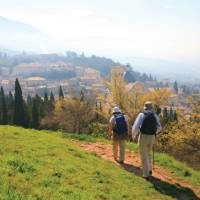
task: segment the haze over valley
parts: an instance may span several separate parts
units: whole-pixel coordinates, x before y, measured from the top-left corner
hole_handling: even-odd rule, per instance
[[[185,12],[188,8],[185,1],[181,4],[170,1],[157,3],[142,2],[137,0],[132,1],[128,0],[125,4],[117,0],[113,9],[113,4],[106,2],[106,10],[103,6],[104,0],[101,5],[96,1],[90,4],[84,4],[81,0],[74,3],[67,1],[59,0],[57,4],[45,0],[41,4],[38,0],[31,6],[26,2],[22,0],[22,2],[14,1],[12,13],[10,9],[9,1],[2,3],[0,22],[0,50],[1,54],[0,63],[0,73],[1,81],[5,83],[11,81],[8,88],[13,89],[15,78],[19,78],[26,82],[31,80],[38,83],[33,85],[32,91],[40,87],[48,87],[55,91],[60,85],[81,88],[84,81],[84,86],[88,87],[88,80],[90,86],[94,84],[100,84],[104,91],[103,80],[111,78],[111,71],[113,67],[119,66],[123,68],[127,81],[133,83],[138,81],[142,82],[155,81],[154,83],[144,83],[149,87],[156,87],[173,86],[174,81],[178,81],[183,87],[187,83],[191,88],[196,88],[200,81],[199,38],[200,28],[197,19],[199,15],[197,11],[200,5],[196,0],[193,5],[192,11]],[[95,82],[94,77],[99,77],[97,82]],[[23,8],[19,5],[23,2]]]

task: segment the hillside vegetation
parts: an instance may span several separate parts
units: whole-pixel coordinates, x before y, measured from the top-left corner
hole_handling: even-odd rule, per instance
[[[64,138],[58,133],[19,128],[8,126],[0,126],[0,199],[48,199],[116,199],[157,199],[161,200],[168,199],[176,199],[176,193],[184,192],[188,193],[187,189],[182,191],[178,186],[171,186],[168,188],[171,192],[164,190],[156,190],[152,184],[133,174],[128,172],[111,162],[103,160],[95,154],[86,152],[80,149],[70,137]]]

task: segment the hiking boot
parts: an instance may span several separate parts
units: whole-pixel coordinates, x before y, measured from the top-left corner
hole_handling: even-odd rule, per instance
[[[117,158],[114,158],[115,162],[118,162]]]
[[[141,176],[148,181],[150,180],[150,177],[148,176]]]
[[[144,176],[143,177],[143,178],[150,182],[154,179],[153,178],[152,176],[146,176],[148,177]]]

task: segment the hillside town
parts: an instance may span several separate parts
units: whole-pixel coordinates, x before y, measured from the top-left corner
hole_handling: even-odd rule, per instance
[[[9,91],[14,92],[14,83],[17,76],[23,88],[24,95],[34,95],[37,93],[41,94],[47,91],[51,91],[56,94],[59,87],[62,86],[64,94],[66,94],[73,89],[78,91],[82,89],[87,91],[91,91],[106,92],[106,89],[99,71],[92,68],[84,68],[79,66],[73,67],[73,73],[74,73],[73,77],[65,78],[60,80],[54,79],[49,79],[41,75],[52,70],[56,71],[56,73],[60,71],[62,74],[65,70],[69,70],[68,64],[63,63],[57,63],[48,65],[30,64],[24,64],[16,67],[11,75],[6,74],[6,72],[1,72],[0,84],[4,89],[5,91]],[[31,75],[35,73],[37,75]]]
[[[175,110],[179,110],[186,118],[190,118],[191,112],[191,108],[187,97],[192,95],[199,99],[200,87],[198,84],[186,84],[170,79],[163,79],[154,77],[152,74],[147,74],[134,71],[132,66],[120,64],[115,62],[110,59],[95,56],[87,57],[83,54],[79,55],[72,52],[67,52],[66,55],[48,54],[41,54],[36,55],[23,53],[15,56],[2,54],[0,58],[0,85],[4,90],[7,95],[10,91],[14,95],[16,77],[19,80],[23,93],[25,99],[29,96],[33,97],[37,94],[43,97],[46,93],[49,97],[52,92],[57,100],[59,93],[59,89],[61,86],[64,96],[68,96],[73,91],[79,92],[84,91],[85,94],[95,94],[96,96],[103,95],[109,95],[110,89],[106,83],[111,80],[112,72],[114,70],[118,70],[126,83],[125,89],[127,93],[135,93],[138,89],[144,94],[162,89],[166,89],[170,94],[167,102],[161,106],[163,111],[165,107],[169,111],[170,109]]]

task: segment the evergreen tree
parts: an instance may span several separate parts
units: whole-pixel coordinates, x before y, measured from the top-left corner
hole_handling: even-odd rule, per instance
[[[39,102],[37,97],[36,96],[33,100],[32,111],[32,120],[31,125],[32,127],[37,129],[39,126],[39,117],[40,119],[39,114]]]
[[[52,113],[53,112],[55,105],[54,107],[55,103],[55,100],[52,90],[50,94],[50,99],[48,103],[48,114]]]
[[[102,113],[102,104],[100,100],[99,103],[99,109]]]
[[[24,114],[24,120],[25,124],[24,122],[24,127],[26,128],[30,127],[31,115],[31,110],[29,105],[23,100]]]
[[[188,86],[184,85],[183,85],[182,90],[183,88],[183,93],[186,95],[190,95],[191,93],[190,88]]]
[[[63,91],[61,85],[59,88],[59,100],[63,100],[64,98],[64,96]]]
[[[32,98],[28,93],[27,100],[27,104],[28,106],[32,106]]]
[[[174,120],[174,113],[172,108],[171,106],[169,113],[169,119],[172,123]]]
[[[155,107],[155,113],[158,115],[160,115],[162,110],[161,110],[160,106],[156,104]]]
[[[42,117],[46,116],[49,112],[49,107],[50,101],[49,101],[47,92],[45,92],[44,95],[44,100],[41,105],[41,109],[43,114],[44,115],[40,117]]]
[[[2,103],[3,105],[2,100],[2,96],[0,91],[0,124],[2,124]]]
[[[165,125],[168,121],[169,119],[168,111],[166,107],[165,107],[163,111],[163,115],[162,120]]]
[[[176,80],[174,83],[174,86],[173,86],[176,93],[177,95],[178,93],[178,84]]]
[[[47,103],[48,101],[48,95],[45,91],[44,98],[44,103]]]
[[[38,107],[39,116],[39,120],[40,118],[45,116],[45,111],[44,102],[41,97],[37,94],[35,96],[36,103]]]
[[[7,97],[7,101],[8,115],[8,122],[9,124],[13,124],[13,120],[14,108],[14,99],[13,95],[11,91],[9,91],[9,93]]]
[[[5,125],[7,124],[8,120],[8,115],[6,102],[5,97],[4,91],[2,86],[0,91],[1,101],[1,123]]]
[[[178,121],[178,118],[176,110],[174,112],[174,121]]]
[[[31,128],[32,116],[32,107],[33,101],[31,96],[29,95],[31,94],[28,94],[26,102],[24,102],[26,117],[26,118],[28,122],[27,122]]]
[[[83,90],[81,90],[80,95],[80,101],[82,101],[82,103],[85,99],[85,95]]]
[[[13,95],[11,91],[9,91],[8,98],[8,105],[9,109],[11,106],[13,109],[14,105],[14,99]]]
[[[51,90],[50,97],[50,101],[54,103],[55,101],[55,99],[52,91]]]
[[[14,110],[14,124],[20,126],[24,126],[25,128],[26,124],[25,116],[24,103],[22,93],[21,87],[19,82],[17,78],[15,82],[15,93]]]

